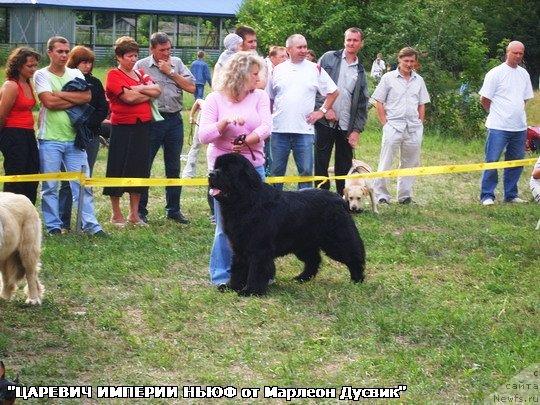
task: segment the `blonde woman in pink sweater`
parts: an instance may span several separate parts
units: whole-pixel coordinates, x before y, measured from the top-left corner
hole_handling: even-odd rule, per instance
[[[242,154],[251,162],[264,181],[264,140],[270,135],[272,122],[269,97],[265,91],[257,88],[260,81],[259,73],[264,71],[264,60],[251,52],[237,52],[227,63],[222,70],[216,90],[207,96],[201,111],[198,136],[201,143],[208,144],[207,155],[208,169],[213,170],[216,158],[221,155],[234,152]],[[214,199],[216,226],[209,267],[211,282],[221,289],[229,282],[232,253],[229,243],[223,229],[219,203]],[[243,142],[234,142],[240,138]]]

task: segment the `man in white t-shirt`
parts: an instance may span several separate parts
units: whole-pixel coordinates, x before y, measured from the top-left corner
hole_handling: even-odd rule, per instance
[[[386,66],[384,61],[382,58],[382,53],[378,53],[376,58],[373,62],[371,70],[371,76],[378,82],[379,82],[382,76],[386,71]]]
[[[336,120],[335,114],[331,108],[338,95],[337,87],[328,74],[316,64],[306,60],[307,48],[306,38],[299,34],[295,34],[286,39],[286,46],[290,59],[278,65],[274,69],[269,87],[270,97],[273,101],[273,131],[271,136],[272,164],[271,172],[273,176],[281,176],[285,174],[289,154],[291,150],[300,176],[311,176],[313,172],[314,160],[314,123],[325,116],[330,120]],[[314,111],[315,99],[317,92],[326,97],[320,109]],[[299,183],[298,188],[308,188],[312,186],[311,182]],[[283,184],[276,184],[276,188],[282,188]]]
[[[40,163],[40,173],[59,172],[62,165],[70,172],[80,172],[84,165],[86,172],[86,176],[90,176],[86,152],[76,147],[74,143],[76,133],[68,115],[65,110],[75,106],[84,104],[89,102],[91,98],[91,90],[70,92],[62,91],[63,86],[70,81],[77,77],[84,80],[84,75],[77,69],[71,69],[66,67],[68,56],[70,49],[69,42],[63,37],[56,36],[49,39],[47,45],[50,64],[36,72],[34,76],[35,90],[41,102],[41,108],[39,114],[39,127],[38,132]],[[58,181],[43,181],[42,186],[42,206],[43,218],[47,232],[51,234],[60,234],[62,223],[59,213]],[[83,232],[93,235],[106,236],[95,217],[92,192],[90,188],[84,187],[85,195],[81,213]],[[79,197],[79,181],[69,181],[73,198],[73,203],[77,205]]]
[[[485,148],[485,162],[497,162],[505,149],[505,160],[515,160],[522,159],[525,154],[525,142],[527,126],[525,108],[525,101],[534,97],[530,77],[526,70],[519,66],[523,59],[525,47],[520,41],[511,41],[507,47],[506,61],[488,72],[485,77],[483,85],[480,91],[482,107],[489,113],[485,125],[487,129],[487,136]],[[505,202],[521,203],[525,201],[518,197],[517,183],[524,167],[505,168],[503,181]],[[480,200],[484,206],[494,205],[495,191],[498,180],[497,170],[485,170],[482,177]]]

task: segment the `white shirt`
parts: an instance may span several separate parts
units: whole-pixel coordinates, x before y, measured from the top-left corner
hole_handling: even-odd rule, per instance
[[[381,77],[384,73],[386,68],[384,60],[380,59],[375,59],[372,65],[371,72],[371,76],[377,78],[377,77]]]
[[[274,67],[269,90],[270,98],[274,100],[273,109],[273,132],[307,134],[314,134],[314,126],[306,121],[309,114],[314,111],[316,92],[325,96],[337,90],[337,86],[324,69],[320,68],[315,63],[305,60],[299,63],[293,63],[288,60]]]
[[[387,119],[389,124],[397,130],[402,132],[408,125],[411,129],[422,126],[417,107],[430,102],[430,98],[424,81],[422,77],[413,71],[408,81],[402,76],[398,68],[383,75],[372,96],[376,100],[384,104]]]
[[[515,68],[510,67],[506,62],[490,70],[485,76],[482,88],[479,92],[480,95],[491,100],[490,110],[485,125],[487,128],[507,131],[522,131],[527,129],[526,115],[525,110],[525,100],[534,98],[530,77],[527,71],[523,68],[519,66]]]
[[[338,119],[339,127],[343,130],[347,130],[349,125],[350,117],[350,112],[352,100],[352,96],[358,77],[358,58],[350,64],[346,61],[346,53],[343,51],[337,83],[339,93],[332,107],[336,114]]]

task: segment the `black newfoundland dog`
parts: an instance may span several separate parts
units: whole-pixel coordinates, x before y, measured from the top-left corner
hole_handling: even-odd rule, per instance
[[[275,273],[274,258],[292,253],[304,262],[304,270],[295,278],[299,281],[308,281],[316,275],[321,261],[320,250],[324,251],[331,258],[347,265],[353,282],[362,282],[364,278],[365,254],[363,242],[343,200],[336,194],[322,189],[308,189],[300,191],[282,192],[263,182],[251,163],[241,155],[232,153],[217,157],[215,168],[209,175],[209,183],[212,195],[220,202],[225,232],[231,242],[233,253],[231,277],[228,287],[236,291],[241,295],[261,295],[266,293],[268,283]]]

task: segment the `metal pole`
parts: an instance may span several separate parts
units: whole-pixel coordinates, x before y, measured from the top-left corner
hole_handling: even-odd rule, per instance
[[[82,209],[84,197],[84,185],[82,181],[79,181],[79,194],[77,210],[76,225],[76,230],[77,234],[82,232]],[[82,164],[81,169],[80,180],[85,176],[86,172],[86,166]]]

